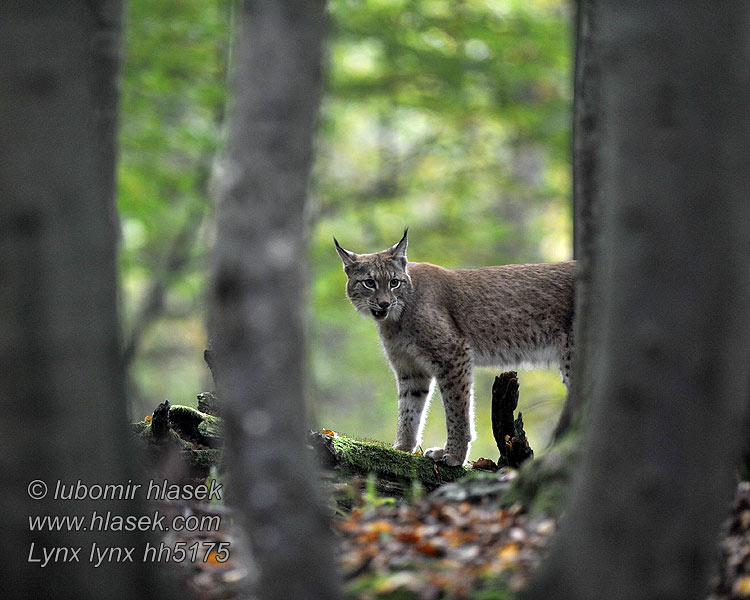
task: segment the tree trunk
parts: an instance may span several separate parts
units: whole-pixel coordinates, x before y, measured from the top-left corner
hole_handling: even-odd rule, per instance
[[[3,411],[2,452],[4,541],[0,556],[4,568],[3,595],[10,598],[157,598],[159,587],[152,585],[151,564],[140,562],[106,562],[97,568],[89,560],[90,546],[143,549],[140,535],[114,531],[31,531],[29,516],[91,516],[94,510],[126,516],[143,512],[137,500],[54,501],[56,483],[92,485],[127,484],[131,478],[128,429],[118,341],[115,246],[113,220],[115,91],[118,72],[121,3],[39,1],[3,3],[0,27],[0,191],[0,385]],[[65,549],[56,562],[41,567],[42,549]],[[77,562],[62,562],[72,548],[81,547]],[[35,501],[29,495],[42,492],[46,484],[46,497]]]
[[[709,566],[715,555],[715,536],[731,500],[742,435],[743,413],[748,391],[750,343],[750,247],[746,224],[750,223],[750,115],[743,99],[750,97],[750,4],[738,0],[717,5],[703,2],[648,2],[609,0],[600,3],[601,109],[599,184],[601,250],[593,265],[604,286],[599,354],[584,357],[596,368],[589,440],[585,446],[563,527],[527,598],[551,599],[703,599]],[[721,443],[710,441],[718,433]]]
[[[331,554],[332,540],[313,480],[313,464],[305,449],[303,318],[306,273],[303,216],[312,150],[313,126],[318,107],[321,82],[321,59],[326,7],[322,0],[278,1],[246,0],[242,5],[233,84],[234,97],[230,118],[230,138],[219,210],[213,291],[216,358],[221,367],[219,389],[225,421],[233,503],[241,510],[259,570],[252,594],[265,598],[336,598],[338,587]]]
[[[90,41],[90,56],[91,74],[89,85],[94,120],[97,132],[97,155],[100,167],[102,191],[101,201],[106,205],[111,227],[116,237],[119,237],[119,221],[116,203],[116,179],[117,145],[117,119],[119,103],[119,71],[122,54],[122,37],[123,5],[121,0],[102,0],[90,4],[93,29]]]
[[[555,439],[579,424],[586,401],[590,397],[595,372],[586,361],[587,357],[596,355],[594,350],[600,328],[596,323],[601,316],[597,311],[597,304],[593,301],[600,296],[594,281],[597,237],[598,198],[600,147],[600,54],[597,48],[597,0],[579,0],[577,15],[577,36],[574,85],[573,152],[574,257],[577,261],[575,295],[576,318],[574,325],[575,355],[574,376],[565,406],[555,431]]]

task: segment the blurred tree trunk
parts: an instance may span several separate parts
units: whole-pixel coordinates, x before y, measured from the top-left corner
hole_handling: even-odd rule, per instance
[[[102,176],[102,193],[101,200],[106,206],[112,229],[116,237],[119,236],[119,222],[116,203],[117,120],[120,89],[120,79],[119,74],[122,51],[122,25],[124,9],[122,0],[102,0],[91,4],[92,32],[89,44],[91,73],[89,87],[98,143],[96,153],[99,163],[99,172]]]
[[[30,532],[29,516],[92,515],[93,510],[124,515],[140,513],[134,501],[54,501],[55,484],[126,484],[130,477],[129,439],[118,340],[114,212],[114,168],[121,2],[4,2],[0,20],[0,183],[0,385],[3,413],[2,508],[5,536],[0,556],[4,569],[3,596],[11,598],[157,598],[149,563],[106,563],[96,569],[88,560],[91,545],[142,548],[140,536],[123,532],[67,531]],[[42,548],[80,547],[79,562],[58,562],[41,568]],[[48,488],[45,499],[31,500],[26,486],[40,479]],[[29,487],[29,492],[41,492],[41,482]]]
[[[746,229],[750,219],[750,114],[744,101],[750,94],[750,4],[742,1],[723,2],[719,11],[713,3],[608,0],[598,3],[602,126],[599,133],[598,218],[602,242],[594,267],[603,284],[601,346],[596,356],[587,356],[599,373],[594,380],[590,430],[561,532],[527,597],[543,599],[703,599],[719,525],[731,500],[742,437],[750,353],[750,238]]]
[[[574,324],[575,356],[574,376],[565,406],[555,431],[555,439],[579,424],[586,399],[590,398],[595,372],[586,361],[587,357],[596,355],[594,349],[599,331],[597,305],[593,300],[601,297],[594,282],[597,234],[599,143],[601,117],[598,112],[600,104],[600,54],[596,48],[597,36],[597,0],[579,0],[577,14],[577,30],[574,84],[573,153],[574,257],[577,261],[576,268],[576,292],[575,296],[576,320]]]
[[[265,598],[337,598],[337,583],[331,554],[332,541],[313,479],[314,469],[305,445],[303,308],[305,301],[306,260],[303,219],[311,160],[313,127],[319,104],[322,51],[325,27],[325,3],[321,0],[246,1],[242,4],[233,78],[233,104],[230,114],[230,142],[224,166],[222,195],[219,209],[214,279],[212,289],[217,361],[221,364],[220,392],[225,419],[232,500],[241,510],[259,571],[253,594]]]

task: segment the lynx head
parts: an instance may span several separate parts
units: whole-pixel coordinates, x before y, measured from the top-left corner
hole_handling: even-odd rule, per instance
[[[343,262],[344,270],[348,278],[346,290],[347,296],[357,311],[364,316],[371,316],[377,321],[384,321],[388,319],[398,320],[404,307],[404,302],[411,290],[411,280],[407,271],[407,229],[399,242],[386,250],[372,254],[357,254],[341,247],[334,236],[334,241],[336,249]]]

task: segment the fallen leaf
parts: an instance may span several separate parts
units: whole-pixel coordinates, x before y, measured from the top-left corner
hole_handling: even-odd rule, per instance
[[[225,560],[219,560],[219,556],[217,552],[212,550],[206,558],[205,563],[214,566],[222,567],[226,567],[231,565],[231,558],[226,558],[226,554],[224,553],[220,556]]]
[[[548,518],[540,522],[536,530],[540,535],[548,536],[555,532],[555,520]]]
[[[520,527],[512,527],[508,533],[510,538],[514,541],[518,542],[522,542],[526,540],[527,534],[524,528]]]
[[[414,544],[420,540],[420,536],[413,530],[401,530],[395,535],[395,539],[401,542],[405,543]]]
[[[443,555],[443,550],[437,546],[429,542],[422,542],[416,545],[416,550],[421,553],[426,555],[435,557]]]
[[[400,590],[406,590],[411,592],[415,592],[419,591],[424,583],[423,578],[417,574],[405,571],[394,574],[376,583],[375,588],[376,592],[380,595],[388,595],[393,594]]]
[[[464,530],[452,528],[446,531],[443,536],[448,542],[451,547],[459,547],[477,540],[480,534],[475,530],[471,529]]]
[[[358,540],[366,542],[370,542],[377,541],[383,535],[390,535],[393,530],[393,526],[388,521],[380,520],[368,523],[364,526],[364,531],[358,536]]]
[[[737,596],[741,598],[750,598],[750,575],[746,575],[737,579],[733,587],[733,595]]]
[[[502,546],[498,552],[497,555],[500,561],[501,566],[508,566],[517,562],[520,549],[519,543],[512,542]]]
[[[497,471],[498,467],[496,463],[490,459],[482,457],[477,460],[471,463],[472,467],[479,469],[493,471]]]
[[[380,533],[385,533],[390,534],[393,530],[392,524],[385,520],[378,520],[367,524],[366,528],[368,531],[372,531]]]

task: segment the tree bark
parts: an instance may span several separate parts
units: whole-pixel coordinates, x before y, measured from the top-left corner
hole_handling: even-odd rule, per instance
[[[153,598],[159,595],[149,562],[106,563],[97,568],[87,559],[90,546],[142,548],[140,535],[114,531],[30,531],[29,517],[103,514],[140,515],[137,501],[109,500],[54,501],[56,484],[126,484],[131,477],[128,430],[118,336],[114,212],[114,141],[121,2],[3,2],[0,18],[0,140],[0,322],[0,384],[3,414],[2,451],[4,541],[0,554],[4,568],[3,595],[13,598]],[[42,568],[38,560],[43,549],[81,547],[78,563],[59,560]],[[29,494],[43,490],[37,479],[47,485],[46,497],[34,501]]]
[[[743,413],[748,391],[750,339],[750,248],[747,224],[750,220],[750,115],[743,99],[750,96],[750,4],[739,1],[722,3],[720,10],[711,3],[607,0],[599,3],[601,74],[601,153],[598,167],[601,246],[594,265],[603,285],[599,354],[584,357],[596,368],[590,429],[564,523],[546,563],[526,597],[545,599],[703,599],[718,528],[731,500],[742,437]],[[722,443],[704,443],[718,430]]]
[[[303,217],[312,151],[313,126],[319,103],[322,46],[325,26],[325,5],[322,0],[278,1],[247,0],[242,4],[233,83],[234,98],[230,116],[230,139],[224,170],[212,291],[217,364],[221,366],[219,389],[226,426],[228,462],[231,474],[232,500],[241,511],[258,566],[258,577],[251,593],[262,598],[336,598],[339,590],[331,554],[332,537],[325,520],[312,477],[313,463],[304,448],[305,432],[303,338],[303,306],[306,274]]]
[[[491,417],[493,435],[500,454],[498,461],[498,467],[509,466],[517,469],[526,460],[532,458],[534,454],[528,442],[523,426],[522,412],[518,412],[518,417],[514,419],[514,412],[518,406],[519,396],[519,386],[516,372],[510,371],[495,377],[492,389]]]
[[[577,14],[577,30],[574,89],[573,132],[573,162],[574,256],[576,263],[575,309],[574,335],[575,347],[573,377],[567,400],[553,437],[557,440],[572,427],[577,429],[587,401],[591,394],[595,373],[586,358],[594,355],[600,329],[596,322],[600,317],[596,300],[600,297],[595,276],[596,245],[598,241],[598,198],[600,151],[600,53],[597,48],[598,23],[597,14],[598,0],[579,0]]]
[[[117,239],[120,234],[116,200],[117,127],[120,90],[120,81],[119,74],[122,57],[123,4],[121,0],[100,0],[99,2],[89,3],[93,24],[89,47],[90,51],[89,60],[91,74],[89,85],[94,120],[97,133],[97,155],[102,176],[102,201],[106,206],[112,230]]]

